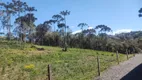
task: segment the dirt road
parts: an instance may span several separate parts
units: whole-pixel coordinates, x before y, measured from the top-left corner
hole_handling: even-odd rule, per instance
[[[101,74],[101,77],[98,77],[93,80],[142,80],[142,54],[137,54],[136,56],[124,62],[123,62],[116,66],[112,66],[112,67],[105,71]]]

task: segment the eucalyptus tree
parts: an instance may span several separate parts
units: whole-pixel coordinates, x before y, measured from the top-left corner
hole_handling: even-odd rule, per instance
[[[28,27],[29,28],[28,32],[30,36],[31,35],[35,27],[33,26],[35,26],[34,23],[34,22],[36,19],[34,16],[33,12],[38,10],[35,9],[35,7],[30,7],[27,3],[20,0],[12,0],[12,2],[14,5],[13,9],[15,10],[18,20],[19,19],[17,24],[18,26],[16,27],[21,27],[22,28],[21,24],[22,26],[23,24],[23,17],[27,18],[26,17],[29,19],[25,22],[26,21],[24,21]],[[25,13],[27,14],[25,15],[20,18],[21,14],[23,15]],[[23,33],[22,29],[19,29],[22,31],[18,31],[22,33],[21,34]],[[22,41],[22,36],[24,35],[19,36],[21,37],[21,43]]]
[[[21,14],[25,13],[28,6],[27,3],[19,0],[12,0],[12,2],[14,5],[14,7],[13,8],[16,13],[18,21],[16,28],[17,27],[23,27],[21,26],[22,24],[22,19],[21,21],[22,17],[20,19]],[[25,37],[23,35],[20,35],[20,43],[23,42],[22,39],[22,37]],[[20,32],[19,30],[20,34],[22,34],[22,28],[21,30],[20,28],[21,31]],[[17,33],[17,37],[18,35],[19,33]],[[18,20],[18,18],[19,18],[19,19]]]
[[[28,6],[26,2],[23,2],[19,0],[12,0],[12,2],[14,5],[13,9],[15,10],[18,17],[20,17],[20,15],[26,11]]]
[[[15,20],[15,23],[18,24],[20,24],[16,26],[15,31],[16,32],[18,33],[21,40],[24,41],[22,37],[27,37],[31,43],[31,37],[29,36],[32,36],[32,33],[35,28],[35,24],[34,23],[36,19],[37,21],[37,18],[35,18],[34,14],[26,14],[26,15],[19,17]],[[28,37],[25,35],[28,34]]]
[[[14,5],[12,2],[5,2],[7,3],[2,2],[0,3],[1,11],[1,21],[3,28],[6,28],[7,30],[7,34],[9,40],[10,38],[12,25],[11,22],[11,16],[15,14],[16,13],[13,9]]]
[[[16,31],[19,35],[19,39],[20,38],[22,42],[25,42],[26,33],[27,33],[29,28],[28,25],[28,20],[27,16],[21,16],[17,18],[16,17],[15,23],[18,24],[19,24],[21,25],[17,25],[15,29],[14,30],[15,33]]]

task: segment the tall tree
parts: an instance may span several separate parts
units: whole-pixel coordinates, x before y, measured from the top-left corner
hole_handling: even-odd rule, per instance
[[[59,14],[55,14],[57,15],[53,15],[52,18],[52,23],[57,24],[57,25],[61,23],[60,22],[64,20],[64,18]],[[60,28],[60,27],[59,26],[59,28]]]
[[[97,25],[95,29],[100,29],[99,33],[104,33],[113,31],[111,29],[111,28],[105,25],[98,25],[98,27]]]
[[[66,10],[67,11],[61,11],[60,13],[63,17],[64,21],[63,19],[64,23],[61,23],[61,27],[64,27],[64,51],[67,51],[67,44],[68,46],[67,41],[67,28],[69,28],[69,26],[67,26],[66,21],[66,16],[69,15],[70,15],[70,11]]]
[[[21,24],[17,26],[16,25],[15,31],[16,32],[18,33],[20,38],[21,38],[23,42],[25,42],[25,38],[27,33],[28,35],[29,40],[31,40],[30,35],[31,37],[31,31],[34,30],[35,26],[34,23],[37,18],[34,17],[34,14],[26,14],[26,15],[19,17],[15,20],[15,23],[17,24]],[[30,33],[29,34],[29,32],[30,32]]]
[[[36,26],[32,23],[36,22],[34,21],[38,19],[34,17],[34,13],[32,12],[37,11],[35,8],[36,7],[31,7],[27,6],[25,10],[28,12],[27,14],[29,21],[28,19],[29,23],[28,21],[29,31],[29,37],[28,35],[30,43],[32,40],[30,36],[32,36],[32,33],[35,27]]]
[[[67,44],[68,46],[67,41],[67,28],[69,28],[69,26],[67,26],[66,21],[66,16],[69,15],[70,15],[70,11],[66,10],[67,11],[61,11],[60,13],[63,17],[65,26],[64,24],[64,51],[67,51]]]
[[[80,48],[83,48],[83,44],[82,46],[84,38],[84,37],[83,33],[87,30],[83,31],[85,30],[82,28],[87,27],[88,27],[88,24],[86,23],[80,23],[79,22],[78,27],[80,27],[82,31],[79,37],[80,43],[79,42]]]
[[[139,12],[138,10],[139,14],[139,17],[142,17],[142,8],[140,8]]]
[[[7,30],[8,39],[10,39],[11,31],[12,24],[11,23],[11,16],[15,14],[16,13],[13,9],[14,5],[12,2],[8,2],[6,3],[2,2],[0,3],[1,11],[1,21],[4,29],[5,27]]]
[[[43,40],[45,35],[51,28],[51,27],[48,23],[44,22],[43,24],[39,24],[36,28],[36,36],[37,34],[36,42],[41,43],[39,44],[43,45]]]
[[[80,27],[83,32],[83,30],[84,27],[88,27],[88,24],[84,23],[80,23],[79,25],[78,23],[78,27]]]
[[[64,37],[63,43],[64,45],[63,48],[64,46],[63,51],[67,51],[67,38],[66,40],[67,36],[67,30],[69,27],[68,25],[67,27],[66,20],[66,16],[69,15],[70,15],[70,11],[66,10],[67,11],[61,11],[60,14],[54,15],[52,17],[56,22],[59,29],[61,29],[58,31],[62,33],[60,34],[63,34],[63,39]]]
[[[56,30],[55,26],[56,22],[57,21],[52,19],[48,21],[45,22],[50,25],[54,25],[54,27],[53,31],[55,32]]]
[[[99,30],[98,34],[99,32],[97,40],[98,42],[96,44],[98,49],[101,50],[105,50],[105,46],[104,48],[102,45],[106,46],[108,41],[106,40],[108,40],[106,32],[111,32],[112,31],[111,28],[105,25],[98,25],[98,27],[97,25],[95,29],[99,29]]]
[[[28,6],[26,2],[23,2],[19,0],[12,0],[12,1],[14,5],[13,9],[15,10],[18,17],[20,17],[20,14],[24,12],[28,9]]]
[[[12,0],[12,2],[14,5],[14,7],[13,8],[16,13],[17,17],[17,20],[19,18],[17,26],[18,24],[19,28],[22,24],[22,20],[20,20],[24,18],[20,18],[21,14],[25,12],[26,12],[26,10],[28,6],[26,2],[23,2],[19,0]],[[20,41],[22,42],[23,41],[22,38],[23,37],[25,36],[21,35],[20,36]],[[18,32],[23,32],[21,31],[20,31]],[[20,30],[22,30],[21,28]],[[18,33],[17,32],[17,34],[18,34]]]
[[[91,36],[95,34],[96,32],[96,30],[94,29],[86,29],[88,30],[83,30],[83,34],[87,34],[85,35]]]

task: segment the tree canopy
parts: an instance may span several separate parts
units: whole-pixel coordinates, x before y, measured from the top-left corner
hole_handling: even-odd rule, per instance
[[[107,51],[111,51],[113,52],[118,51],[124,53],[125,53],[126,50],[129,50],[135,52],[139,52],[142,48],[140,43],[141,41],[142,36],[142,32],[140,31],[133,32],[127,33],[122,33],[114,35],[109,35],[106,33],[111,32],[112,32],[111,26],[107,27],[109,26],[103,24],[95,26],[91,26],[94,28],[90,29],[89,28],[89,24],[85,23],[80,23],[75,27],[80,27],[80,28],[82,31],[78,33],[74,34],[72,34],[72,30],[70,29],[70,25],[67,24],[68,19],[67,17],[72,14],[70,14],[71,12],[67,10],[61,11],[58,13],[52,16],[51,15],[51,19],[48,19],[39,24],[37,24],[36,26],[35,21],[38,20],[34,14],[37,10],[36,7],[32,6],[29,6],[26,2],[18,0],[10,0],[12,1],[4,2],[0,3],[0,9],[1,7],[0,15],[0,19],[2,24],[1,27],[2,28],[7,30],[6,35],[7,33],[7,39],[10,39],[12,36],[12,39],[22,42],[29,42],[34,44],[52,46],[61,46],[63,51],[67,51],[69,47],[70,48],[74,48],[72,47],[78,48],[89,49]],[[140,8],[139,12],[138,10],[139,17],[142,17],[142,8]],[[14,23],[11,22],[11,18],[14,18]],[[13,35],[16,34],[18,35]],[[12,30],[13,28],[13,32]]]

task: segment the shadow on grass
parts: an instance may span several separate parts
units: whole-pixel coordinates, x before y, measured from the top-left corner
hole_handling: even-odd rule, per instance
[[[142,64],[141,64],[136,67],[126,75],[122,78],[119,80],[142,80]]]

